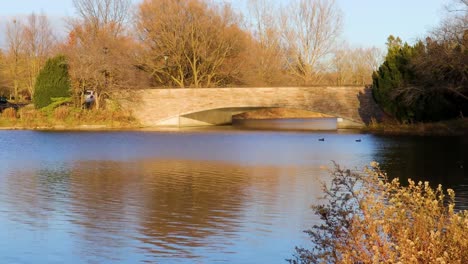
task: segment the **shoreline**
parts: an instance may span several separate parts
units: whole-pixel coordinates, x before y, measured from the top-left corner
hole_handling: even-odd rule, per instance
[[[55,126],[37,126],[33,127],[19,126],[3,126],[5,127],[0,126],[0,131],[13,130],[25,130],[36,131],[34,130],[43,131],[49,130],[54,131],[74,131],[72,130],[81,131],[105,131],[109,130],[109,131],[113,130],[117,131],[122,130],[134,130],[141,129],[144,127],[121,126],[94,125],[87,125],[69,126],[57,125]]]
[[[468,135],[468,118],[460,118],[460,119],[436,122],[428,123],[402,124],[389,123],[385,123],[372,124],[364,128],[363,131],[367,131],[379,135],[396,135],[423,136],[461,136]]]
[[[339,129],[335,131],[346,131],[350,130],[379,135],[408,136],[461,136],[468,135],[468,119],[456,120],[445,122],[418,124],[407,125],[385,124],[380,124],[364,127],[360,129]],[[88,125],[66,126],[65,125],[45,126],[36,126],[32,127],[24,126],[0,126],[0,131],[28,130],[31,131],[78,131],[87,132],[100,131],[104,132],[133,131],[162,132],[200,131],[230,127],[235,128],[232,126],[210,126],[188,127],[163,127],[154,126],[150,127],[140,126],[120,126],[98,125],[90,124]],[[312,130],[309,132],[324,132],[319,130]],[[301,130],[301,132],[306,132],[308,131]],[[281,131],[289,131],[287,130],[278,130]]]

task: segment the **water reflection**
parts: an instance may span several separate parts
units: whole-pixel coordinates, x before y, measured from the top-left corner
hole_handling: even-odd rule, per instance
[[[66,237],[72,245],[62,244],[60,240],[51,241],[56,247],[57,252],[45,251],[42,244],[32,245],[26,248],[16,248],[16,252],[23,252],[16,260],[28,260],[27,255],[41,252],[49,257],[60,254],[68,260],[78,255],[81,260],[100,263],[104,260],[125,261],[187,261],[191,259],[201,259],[205,262],[226,260],[228,255],[243,261],[251,261],[238,253],[251,250],[251,242],[260,243],[253,247],[262,248],[263,239],[279,242],[282,248],[273,247],[262,251],[281,252],[287,257],[295,241],[303,235],[299,231],[306,227],[306,221],[311,219],[309,212],[291,216],[309,206],[312,199],[319,195],[317,186],[310,184],[310,168],[299,167],[249,166],[239,166],[234,164],[204,161],[147,159],[128,162],[96,161],[81,161],[48,169],[38,168],[19,169],[8,175],[1,190],[2,199],[0,203],[7,206],[6,213],[0,220],[0,227],[7,220],[14,228],[24,228],[25,233],[46,232],[48,241],[58,232],[57,237]],[[283,237],[290,237],[290,240],[280,241]],[[255,236],[244,241],[251,234]],[[7,251],[0,251],[1,256]],[[279,232],[274,229],[284,229]]]
[[[321,195],[319,182],[328,172],[320,168],[330,165],[332,160],[349,167],[359,168],[373,160],[379,161],[391,177],[410,178],[444,184],[457,190],[457,207],[463,208],[468,205],[468,176],[460,164],[466,164],[468,141],[464,138],[383,137],[361,134],[319,133],[291,133],[222,131],[203,133],[66,133],[0,132],[0,142],[8,142],[0,152],[0,233],[0,258],[7,263],[139,263],[210,263],[217,262],[240,263],[280,263],[291,254],[294,246],[306,243],[306,237],[301,231],[309,227],[316,219],[309,207]],[[318,138],[326,138],[322,143]]]
[[[439,184],[443,185],[444,189],[449,188],[453,188],[456,193],[457,209],[468,209],[468,138],[464,137],[440,137],[436,136],[432,137],[387,137],[382,138],[383,145],[376,159],[380,161],[384,170],[387,172],[390,177],[398,177],[404,184],[410,178],[416,181],[428,181],[435,187]]]

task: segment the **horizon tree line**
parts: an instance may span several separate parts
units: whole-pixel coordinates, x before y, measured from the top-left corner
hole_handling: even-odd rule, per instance
[[[32,14],[26,17],[13,19],[1,26],[6,28],[6,48],[0,51],[0,95],[19,100],[33,98],[36,79],[46,60],[58,55],[63,55],[67,58],[71,80],[72,93],[77,99],[85,89],[95,90],[97,97],[97,106],[115,90],[143,87],[194,87],[324,85],[364,85],[372,83],[371,74],[379,64],[382,53],[376,48],[351,48],[340,39],[342,28],[342,13],[334,0],[294,0],[284,6],[276,5],[274,1],[260,0],[249,1],[248,14],[237,13],[228,3],[199,0],[144,0],[136,6],[131,5],[130,0],[72,0],[77,16],[66,19],[68,31],[65,38],[58,38],[45,14]]]

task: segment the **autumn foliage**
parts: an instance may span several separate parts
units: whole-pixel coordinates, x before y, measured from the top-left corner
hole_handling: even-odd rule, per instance
[[[398,179],[389,180],[384,172],[380,170],[378,164],[374,162],[361,173],[343,169],[337,165],[332,173],[331,184],[324,186],[326,200],[324,204],[314,206],[314,211],[321,217],[321,222],[306,231],[313,244],[312,248],[297,248],[296,253],[291,263],[427,263],[468,263],[468,211],[456,211],[455,206],[455,194],[453,190],[449,189],[445,192],[440,185],[435,188],[431,187],[428,182],[416,182],[409,180],[408,185],[402,185]]]
[[[354,52],[354,48],[342,49],[337,43],[341,30],[341,12],[334,0],[295,0],[287,4],[280,4],[274,1],[262,0],[249,1],[249,11],[242,14],[225,2],[200,0],[145,0],[133,6],[130,0],[72,0],[77,15],[67,19],[67,35],[62,39],[55,36],[47,16],[32,14],[24,19],[18,17],[6,23],[6,49],[0,52],[0,93],[10,99],[27,101],[34,97],[36,79],[46,60],[58,54],[65,54],[69,63],[73,100],[76,106],[82,105],[83,91],[95,90],[97,108],[103,107],[106,98],[110,98],[114,92],[135,88],[162,87],[195,87],[258,86],[267,86],[368,84],[373,66],[354,66],[360,71],[354,71],[346,65],[367,63],[342,54]],[[377,60],[378,54],[371,54]]]
[[[239,69],[242,61],[241,57],[246,47],[247,33],[241,30],[238,25],[237,16],[228,5],[217,5],[198,0],[177,1],[165,0],[146,0],[139,6],[137,21],[138,36],[141,42],[142,52],[140,60],[145,69],[150,73],[155,84],[184,87],[207,87],[224,85],[239,82]]]

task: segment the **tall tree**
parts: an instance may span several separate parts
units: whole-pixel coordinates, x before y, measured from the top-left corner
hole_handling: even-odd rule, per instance
[[[27,78],[27,86],[29,94],[33,97],[36,78],[40,70],[43,66],[50,55],[55,44],[55,37],[47,17],[43,14],[37,15],[33,13],[27,17],[23,30],[23,39],[24,43],[23,47],[25,56],[25,67]]]
[[[431,37],[436,40],[441,41],[447,41],[456,42],[461,45],[468,29],[468,0],[452,0],[446,7],[446,14],[440,25],[435,28],[432,32]]]
[[[403,87],[410,87],[415,78],[414,70],[411,65],[411,60],[420,49],[420,46],[416,47],[412,47],[406,43],[403,44],[401,39],[399,37],[389,36],[387,43],[387,54],[383,63],[373,75],[373,91],[374,97],[383,109],[384,111],[402,121],[411,121],[419,119],[415,110],[419,107],[410,107],[410,105],[401,92]]]
[[[278,20],[279,7],[273,1],[261,0],[251,0],[249,4],[251,30],[253,31],[254,40],[249,48],[249,56],[252,60],[252,64],[250,69],[248,69],[250,79],[249,82],[259,85],[274,85],[286,83],[284,74],[285,58],[284,50],[281,44],[281,35],[280,24]]]
[[[109,26],[112,26],[111,34],[116,37],[123,33],[126,29],[126,25],[129,19],[131,3],[130,0],[73,0],[73,4],[79,17],[81,18],[83,24],[89,25],[93,30],[98,31],[103,29],[109,30]]]
[[[102,97],[107,97],[115,90],[129,87],[131,81],[135,80],[134,69],[135,71],[134,55],[131,53],[135,50],[131,38],[127,36],[125,31],[129,17],[130,11],[130,0],[74,0],[73,2],[79,16],[78,20],[71,21],[71,29],[68,40],[64,48],[64,52],[70,60],[70,71],[75,100],[78,103],[84,90],[90,89],[95,91],[96,107],[100,109],[101,105]]]
[[[70,97],[71,93],[70,88],[70,77],[68,71],[68,65],[65,57],[61,55],[55,57],[48,60],[43,68],[38,75],[35,89],[36,91],[33,101],[36,108],[42,108],[47,106],[53,102],[53,98]]]
[[[6,60],[6,71],[10,84],[11,89],[15,99],[15,101],[19,101],[19,93],[22,85],[25,81],[24,76],[25,71],[24,66],[24,56],[23,49],[24,51],[23,27],[22,23],[16,19],[14,19],[7,23],[6,32],[7,51]]]
[[[288,49],[288,58],[287,62],[290,73],[304,85],[315,84],[321,82],[322,74],[328,67],[325,63],[326,58],[333,50],[342,28],[341,12],[333,0],[293,0],[288,8],[284,9],[282,16],[283,40],[283,45]]]
[[[0,48],[0,96],[3,97],[8,97],[10,94],[7,81],[5,69],[6,67],[6,63],[5,56],[2,50]]]
[[[460,44],[455,40],[446,39],[440,40],[433,40],[429,38],[424,41],[420,41],[412,46],[406,44],[402,45],[400,40],[395,42],[395,38],[389,38],[389,49],[385,61],[374,75],[373,89],[375,98],[385,111],[402,121],[437,121],[466,115],[468,111],[468,73],[466,63],[468,56],[467,48],[468,40],[468,35],[466,40]]]
[[[372,83],[372,73],[377,70],[382,61],[383,57],[380,49],[374,47],[370,48],[351,48],[346,44],[342,44],[340,48],[334,51],[333,62],[334,70],[336,73],[336,85],[366,85]]]
[[[247,36],[238,26],[238,17],[229,5],[210,4],[200,0],[182,0],[178,1],[166,0],[145,0],[139,7],[137,18],[137,28],[140,42],[143,49],[141,60],[145,68],[151,75],[157,85],[166,85],[186,87],[218,86],[236,82],[239,74],[239,66],[243,63],[239,56],[245,51],[244,44]]]

